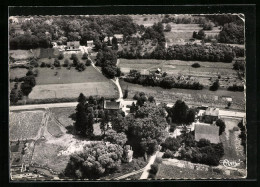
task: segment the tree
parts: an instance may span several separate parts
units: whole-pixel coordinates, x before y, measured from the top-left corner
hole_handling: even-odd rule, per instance
[[[92,62],[90,59],[87,59],[86,62],[85,66],[86,64],[86,66],[90,66]]]
[[[76,56],[74,57],[73,58],[73,66],[76,67],[78,66],[80,62],[77,56]],[[83,63],[83,65],[84,65],[84,64]]]
[[[94,117],[93,113],[89,113],[87,119],[86,134],[91,137],[93,136],[93,131]]]
[[[243,44],[244,42],[244,25],[239,25],[235,23],[228,23],[226,24],[225,24],[219,34],[219,42],[222,43],[240,44]]]
[[[126,99],[128,96],[128,90],[127,88],[124,92],[124,94],[123,98]]]
[[[201,31],[200,29],[197,35],[197,39],[199,39],[203,40],[206,36],[205,32],[201,29]]]
[[[115,144],[119,145],[123,147],[125,144],[127,140],[127,138],[125,134],[126,133],[120,132],[122,133],[117,133],[117,132],[111,129],[107,131],[105,136],[104,141],[108,141],[114,144]]]
[[[170,24],[167,24],[165,30],[165,32],[170,32],[172,28]]]
[[[76,67],[76,69],[80,72],[85,70],[86,68],[84,64],[85,63],[79,62]]]
[[[153,96],[149,96],[148,99],[149,102],[155,103],[155,100]]]
[[[56,67],[60,67],[61,65],[60,66],[60,61],[57,59],[55,59],[54,62],[54,66]]]
[[[177,100],[172,108],[172,118],[173,122],[178,123],[176,124],[186,123],[187,116],[188,110],[189,109],[185,102],[180,100]]]
[[[60,53],[58,57],[59,60],[62,60],[64,57],[63,53]]]
[[[78,103],[77,107],[76,108],[76,118],[75,127],[76,133],[79,133],[84,136],[86,135],[87,125],[88,120],[87,119],[87,114],[85,110],[85,107],[83,103]]]
[[[28,73],[27,71],[26,76],[30,76],[34,75],[33,71],[32,70],[28,70]]]
[[[187,117],[187,123],[189,124],[195,121],[195,117],[196,113],[194,109],[189,109],[187,115],[186,119]]]
[[[87,99],[86,98],[84,94],[82,93],[81,92],[78,98],[78,103],[80,103],[84,105],[85,104]]]
[[[219,81],[217,78],[212,85],[211,85],[209,89],[212,91],[214,91],[218,90],[218,89],[220,85],[219,86]]]
[[[225,130],[226,125],[225,124],[223,120],[219,119],[216,121],[216,124],[219,128],[219,135],[221,135]]]
[[[181,147],[181,142],[179,141],[180,140],[173,137],[170,137],[166,138],[166,140],[162,143],[162,147],[163,151],[166,151],[167,149],[172,151],[175,152]]]
[[[192,38],[196,39],[197,37],[197,33],[198,32],[194,31],[192,37]]]
[[[121,146],[114,144],[102,142],[99,142],[95,143],[87,144],[84,148],[83,152],[82,153],[74,154],[71,156],[68,164],[65,169],[64,174],[66,176],[72,178],[78,178],[82,179],[86,178],[91,179],[96,179],[103,175],[112,173],[118,170],[121,164],[121,160],[123,153],[123,149]]]
[[[83,60],[88,59],[88,54],[85,52],[82,57]]]

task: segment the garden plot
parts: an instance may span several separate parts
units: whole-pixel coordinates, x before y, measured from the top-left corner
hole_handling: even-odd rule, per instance
[[[39,130],[42,124],[42,122],[44,111],[38,110],[34,111],[14,112],[10,112],[9,123],[9,140],[12,141],[20,140],[33,139],[37,136]]]
[[[50,110],[54,115],[57,120],[65,127],[70,126],[74,124],[74,120],[72,119],[72,115],[76,112],[75,109],[75,107],[72,107],[68,108],[51,108]]]

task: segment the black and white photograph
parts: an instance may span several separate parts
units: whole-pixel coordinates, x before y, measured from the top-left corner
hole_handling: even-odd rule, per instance
[[[9,163],[10,181],[64,181],[95,180],[126,181],[177,179],[244,179],[248,176],[247,165],[246,70],[245,19],[244,13],[219,13],[213,14],[135,14],[35,15],[8,15],[9,112]]]

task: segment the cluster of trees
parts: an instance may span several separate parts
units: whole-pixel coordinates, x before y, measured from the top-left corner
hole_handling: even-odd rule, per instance
[[[241,44],[244,44],[244,25],[238,25],[234,23],[228,23],[224,25],[220,33],[219,34],[219,40],[217,40],[221,43]]]
[[[109,78],[119,77],[121,74],[120,67],[119,69],[116,65],[117,61],[117,56],[115,52],[111,49],[104,45],[102,49],[100,50],[99,51],[96,57],[96,66],[100,66],[102,69],[102,73]]]
[[[194,30],[192,37],[195,39],[197,39],[201,40],[205,39],[206,35],[204,31],[201,29],[201,31],[200,29],[198,33],[195,31]]]
[[[156,23],[153,23],[155,24],[151,27],[147,27],[144,33],[141,38],[141,39],[146,40],[144,39],[149,39],[154,40],[152,39],[157,39],[158,42],[165,42],[166,40],[165,41],[164,31],[164,27],[162,23],[160,22]],[[168,28],[169,30],[169,27]]]
[[[16,82],[13,89],[11,90],[10,95],[10,102],[11,104],[15,104],[19,101],[18,100],[22,99],[23,93],[22,95],[22,91],[18,88],[18,82]]]
[[[97,142],[95,143],[87,144],[84,148],[84,150],[80,153],[75,154],[71,156],[68,164],[66,168],[65,167],[64,175],[67,177],[79,179],[96,179],[100,177],[108,174],[113,173],[119,169],[121,165],[121,161],[123,153],[123,149],[120,145],[109,143],[101,142]]]
[[[181,100],[177,100],[172,108],[167,108],[168,116],[169,117],[167,117],[169,121],[178,124],[176,125],[189,124],[195,121],[195,116],[196,112],[195,109],[191,108],[189,108],[185,102]]]
[[[167,76],[167,74],[162,74],[162,76],[160,77],[156,77],[158,76],[154,73],[145,76],[141,76],[141,73],[135,70],[131,70],[128,76],[123,79],[127,82],[128,82],[136,84],[140,84],[146,86],[159,86],[163,88],[167,88],[168,89],[173,88],[190,89],[199,90],[203,89],[203,85],[198,82],[193,81],[189,80],[180,80],[180,78],[176,78],[172,76]]]
[[[155,59],[178,60],[183,60],[187,61],[194,60],[199,61],[222,62],[233,62],[231,61],[235,58],[233,57],[239,57],[244,55],[243,49],[240,48],[222,44],[213,43],[210,45],[186,44],[184,45],[175,45],[171,46],[166,50],[163,44],[162,45],[158,45],[153,52],[149,53],[148,52],[144,53],[138,52],[138,50],[131,51],[131,49],[125,49],[122,51],[118,52],[118,56],[121,58],[134,59]]]
[[[242,85],[233,84],[233,85],[228,87],[228,90],[231,91],[236,91],[243,92],[244,90],[244,86]]]
[[[222,143],[216,144],[211,144],[208,140],[204,139],[202,139],[198,142],[195,141],[194,136],[192,133],[186,133],[186,131],[183,131],[183,134],[175,138],[170,137],[166,139],[164,143],[162,143],[162,148],[165,152],[163,156],[163,158],[174,158],[174,154],[178,151],[178,156],[176,155],[178,159],[181,159],[188,160],[194,163],[198,163],[216,166],[218,165],[220,160],[224,154],[223,144]],[[183,147],[180,145],[184,144],[184,146]]]
[[[244,153],[246,153],[246,137],[247,137],[246,133],[246,129],[245,125],[244,125],[242,120],[238,123],[238,127],[239,127],[241,132],[239,136],[239,137],[241,140],[241,145],[242,145],[244,149]]]
[[[234,64],[233,65],[233,69],[236,70],[241,71],[245,71],[245,61],[236,60]]]
[[[225,133],[225,130],[226,126],[224,121],[220,119],[217,119],[216,124],[217,127],[218,125],[219,129],[219,135],[221,135],[224,131]]]
[[[94,42],[103,41],[106,36],[112,36],[115,34],[122,34],[126,36],[136,33],[137,29],[137,25],[133,23],[132,17],[128,16],[91,16],[87,17],[83,16],[35,16],[32,20],[21,23],[21,29],[26,33],[23,35],[15,35],[15,29],[13,25],[10,26],[10,49],[28,49],[40,47],[51,47],[50,41],[57,41],[58,44],[66,44],[67,41],[80,41],[81,45],[86,45],[88,40],[94,40]]]
[[[208,22],[208,19],[206,17],[198,16],[196,17],[192,16],[187,16],[183,17],[179,17],[175,18],[174,22],[177,24],[198,24],[203,25],[203,24]]]

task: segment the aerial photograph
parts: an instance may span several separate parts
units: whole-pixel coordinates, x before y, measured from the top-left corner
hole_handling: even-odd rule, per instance
[[[205,179],[239,179],[247,177],[246,86],[245,27],[245,14],[154,14],[98,15],[8,15],[9,95],[9,171],[10,181],[37,181],[122,180]]]

